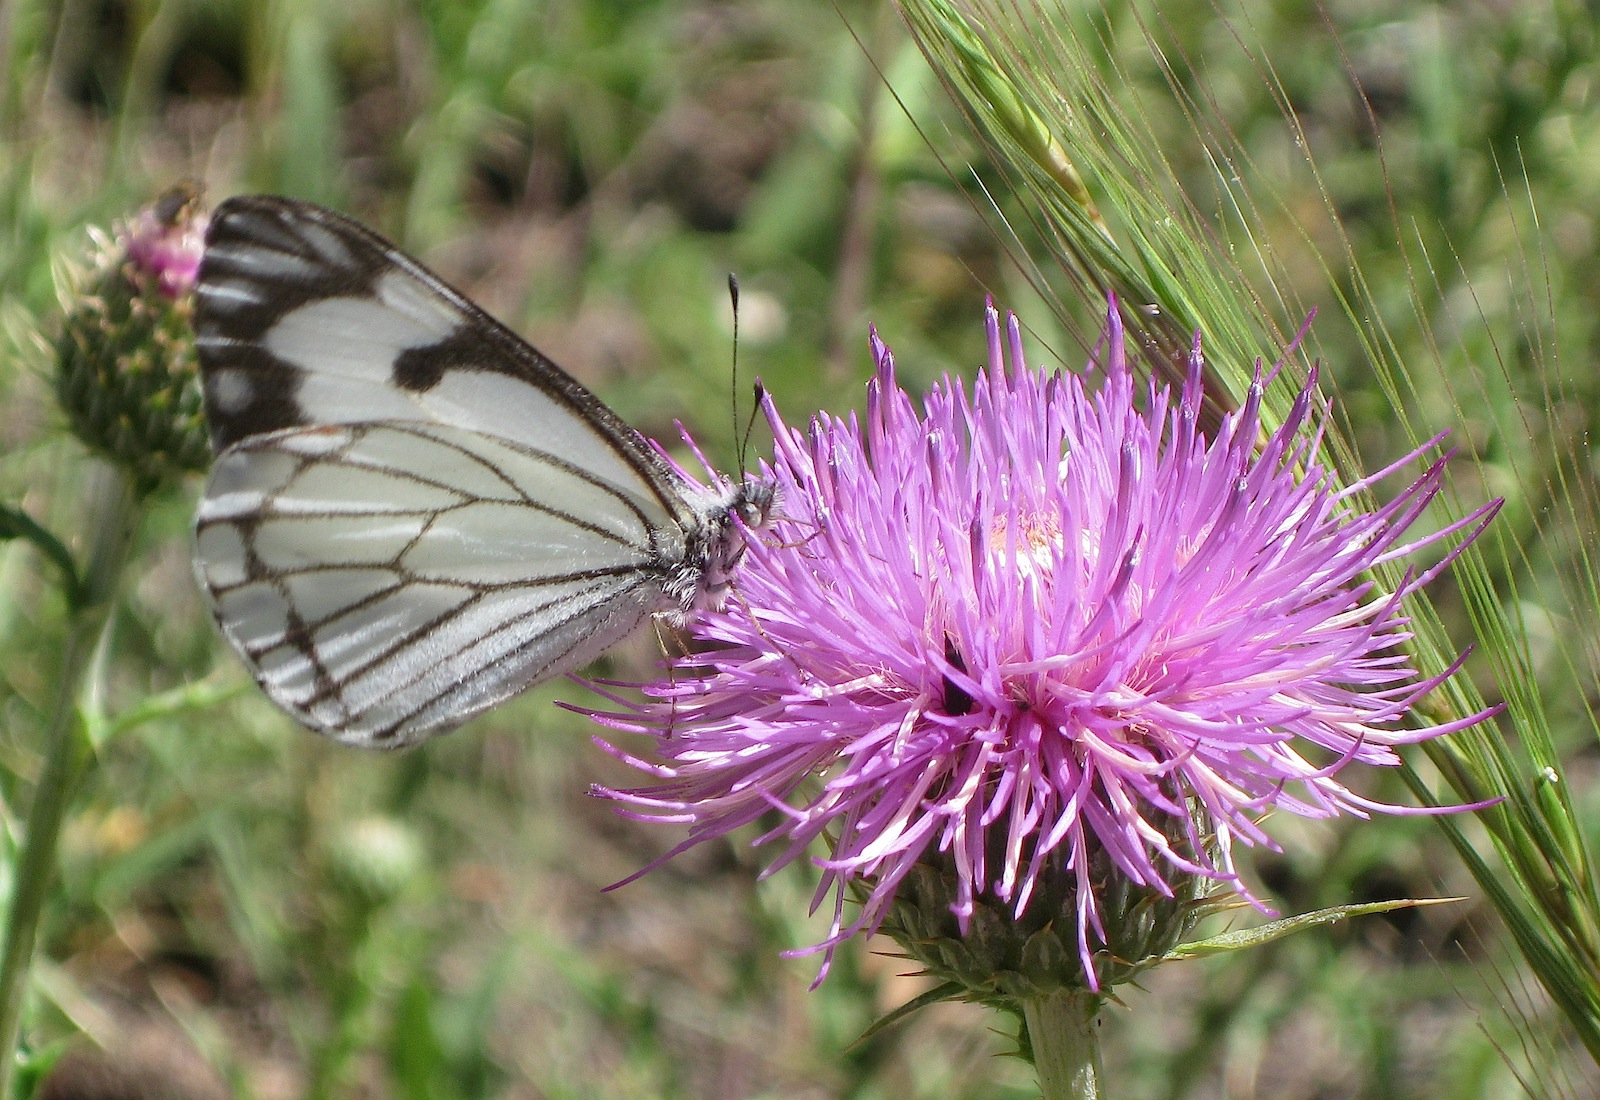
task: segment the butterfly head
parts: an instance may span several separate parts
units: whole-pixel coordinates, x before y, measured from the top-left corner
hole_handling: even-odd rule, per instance
[[[730,515],[736,515],[742,524],[751,531],[765,530],[775,516],[778,509],[778,486],[772,479],[750,478],[736,488],[729,506]]]
[[[776,484],[769,479],[752,478],[729,488],[718,505],[707,514],[706,542],[698,582],[687,610],[722,610],[732,586],[734,574],[744,557],[751,535],[766,529],[775,517],[779,504]]]

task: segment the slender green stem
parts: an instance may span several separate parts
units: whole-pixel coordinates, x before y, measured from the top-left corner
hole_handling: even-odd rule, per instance
[[[332,996],[332,1026],[322,1030],[311,1060],[310,1081],[305,1091],[306,1100],[329,1100],[349,1093],[351,1058],[360,1049],[363,1026],[376,993],[366,958],[373,949],[372,935],[375,920],[380,919],[376,907],[362,906],[351,916],[347,933],[336,938],[347,945],[342,952]]]
[[[10,1096],[22,1013],[40,915],[54,876],[57,843],[64,814],[89,759],[89,745],[81,727],[78,703],[84,677],[90,667],[98,639],[106,624],[117,583],[129,551],[138,514],[137,499],[125,475],[104,467],[92,492],[89,513],[95,523],[82,600],[74,612],[68,632],[56,695],[45,733],[44,761],[30,806],[0,958],[0,1097]]]
[[[1024,1001],[1024,1017],[1036,1072],[1043,1100],[1102,1100],[1100,1081],[1102,1074],[1097,1028],[1097,1019],[1101,998],[1085,993],[1063,993]]]

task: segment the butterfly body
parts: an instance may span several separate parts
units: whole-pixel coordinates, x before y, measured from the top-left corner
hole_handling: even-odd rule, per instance
[[[285,199],[253,196],[229,199],[213,215],[197,288],[196,331],[208,421],[218,457],[196,518],[196,570],[220,627],[273,701],[314,730],[350,743],[394,748],[449,729],[539,681],[577,669],[654,615],[681,616],[723,603],[750,530],[764,526],[774,498],[766,481],[698,486],[570,376],[381,237],[329,210]]]

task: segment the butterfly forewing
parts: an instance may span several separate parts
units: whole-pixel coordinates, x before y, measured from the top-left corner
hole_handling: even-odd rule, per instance
[[[531,684],[582,665],[659,610],[686,610],[705,602],[708,567],[719,576],[741,553],[730,511],[749,506],[743,488],[713,494],[690,484],[582,386],[408,257],[357,224],[319,208],[282,199],[250,197],[224,202],[213,218],[199,281],[196,328],[208,419],[219,456],[196,517],[196,568],[221,628],[272,698],[307,726],[344,741],[383,746],[409,743],[454,726]]]
[[[224,202],[212,219],[200,275],[196,328],[213,442],[219,450],[245,437],[288,427],[387,420],[424,420],[529,442],[594,470],[613,484],[672,505],[678,490],[673,477],[640,436],[558,367],[410,258],[362,226],[318,207],[265,196],[246,196]]]

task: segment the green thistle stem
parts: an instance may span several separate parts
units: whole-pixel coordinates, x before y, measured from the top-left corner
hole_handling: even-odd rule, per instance
[[[1101,1100],[1103,1094],[1100,1085],[1102,1070],[1096,1024],[1101,997],[1080,991],[1056,993],[1023,1001],[1024,1021],[1043,1100]]]
[[[45,757],[30,808],[0,955],[0,1097],[11,1096],[22,1012],[41,912],[54,876],[58,838],[65,811],[90,759],[90,747],[80,721],[79,697],[98,642],[106,624],[119,576],[127,559],[138,514],[138,500],[126,475],[105,467],[99,471],[88,513],[96,522],[81,603],[74,610],[66,642],[56,696],[45,733]]]

